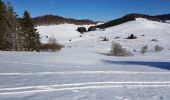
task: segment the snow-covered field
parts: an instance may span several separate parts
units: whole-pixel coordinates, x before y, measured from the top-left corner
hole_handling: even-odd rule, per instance
[[[169,100],[170,96],[170,46],[169,42],[170,38],[170,24],[160,23],[139,18],[135,21],[129,22],[113,27],[106,29],[105,31],[101,30],[85,33],[81,38],[79,33],[75,31],[78,26],[65,24],[66,25],[50,26],[39,26],[38,29],[42,37],[47,35],[56,37],[60,43],[64,44],[66,46],[59,52],[43,52],[39,53],[33,52],[0,52],[0,100]],[[137,51],[133,57],[115,57],[107,55],[110,49],[112,41],[120,43],[124,47],[131,51],[135,48]],[[143,55],[139,53],[140,48],[147,44],[150,51]],[[164,51],[155,53],[153,47],[158,44],[164,47]],[[138,39],[130,40],[124,39],[131,34],[137,35]],[[111,41],[103,42],[98,38],[105,35]],[[158,42],[150,41],[157,38]],[[41,40],[46,43],[46,37]],[[113,39],[116,37],[121,37],[118,39]],[[68,42],[71,37],[72,42]]]

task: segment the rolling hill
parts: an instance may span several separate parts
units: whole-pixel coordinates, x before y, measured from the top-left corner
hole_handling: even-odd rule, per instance
[[[170,14],[158,15],[152,16],[143,14],[131,13],[133,14],[129,14],[117,19],[115,19],[106,23],[103,23],[105,24],[94,26],[97,28],[102,28],[100,29],[105,28],[106,28],[118,25],[129,21],[133,21],[137,18],[143,18],[154,21],[162,22],[166,22],[166,20],[170,20]]]

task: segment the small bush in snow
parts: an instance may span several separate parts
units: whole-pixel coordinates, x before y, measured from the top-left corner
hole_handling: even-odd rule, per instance
[[[112,56],[133,56],[133,55],[129,50],[128,52],[125,48],[121,48],[123,47],[118,43],[113,43],[111,47],[111,51],[110,52]]]
[[[49,38],[49,36],[44,36],[47,38]]]
[[[136,49],[133,49],[133,52],[137,52]]]
[[[56,51],[60,51],[62,47],[63,48],[65,46],[58,44],[42,44],[40,47],[41,51],[54,51],[52,52]]]
[[[137,39],[137,37],[132,34],[131,35],[126,38],[128,39]]]
[[[109,39],[105,37],[101,40],[104,41],[109,41]]]
[[[159,40],[155,39],[150,40],[154,42],[159,42]]]
[[[140,51],[140,53],[145,54],[147,52],[148,48],[147,44],[146,46],[143,46]]]
[[[113,39],[119,39],[121,37],[116,37]]]
[[[48,39],[48,43],[51,44],[56,44],[57,42],[56,38],[51,37]]]
[[[40,46],[40,50],[43,51],[57,51],[62,50],[60,49],[64,47],[64,46],[56,42],[58,41],[54,38],[51,38],[49,39],[47,44],[41,44]]]
[[[107,29],[103,28],[102,30],[105,31]]]
[[[94,26],[92,26],[88,28],[88,31],[95,31],[96,29],[96,27]]]
[[[87,31],[85,27],[78,27],[77,30],[79,32],[82,34]]]
[[[156,45],[154,49],[155,49],[156,52],[159,52],[163,50],[164,48],[158,45]]]

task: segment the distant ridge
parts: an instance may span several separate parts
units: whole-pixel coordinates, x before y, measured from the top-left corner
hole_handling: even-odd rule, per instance
[[[170,14],[166,14],[162,15],[153,16],[156,17],[163,21],[168,20],[170,20]]]
[[[54,15],[44,15],[46,16],[42,16],[36,17],[32,19],[35,25],[51,25],[55,24],[55,25],[67,23],[69,24],[84,25],[95,24],[97,23],[91,20],[85,19],[79,20],[71,18],[65,18],[60,16]]]
[[[101,28],[101,29],[110,27],[118,25],[126,22],[135,20],[137,18],[143,18],[154,21],[165,22],[166,20],[170,20],[170,14],[161,15],[153,16],[143,14],[131,13],[133,14],[129,14],[117,19],[113,20],[110,21],[104,24],[95,26],[97,28]]]

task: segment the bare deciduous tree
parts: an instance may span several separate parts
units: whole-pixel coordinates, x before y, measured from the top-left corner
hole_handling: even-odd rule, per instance
[[[142,47],[140,51],[140,53],[145,54],[147,51],[148,50],[148,46],[146,45]]]
[[[51,36],[48,40],[48,43],[51,44],[56,44],[57,42],[56,38],[52,37]]]
[[[116,56],[133,56],[133,55],[129,50],[128,52],[125,48],[121,48],[123,47],[118,43],[113,43],[111,47],[111,52],[110,50],[111,55]]]
[[[158,45],[156,45],[154,49],[155,49],[156,52],[159,52],[163,50],[164,48]]]

